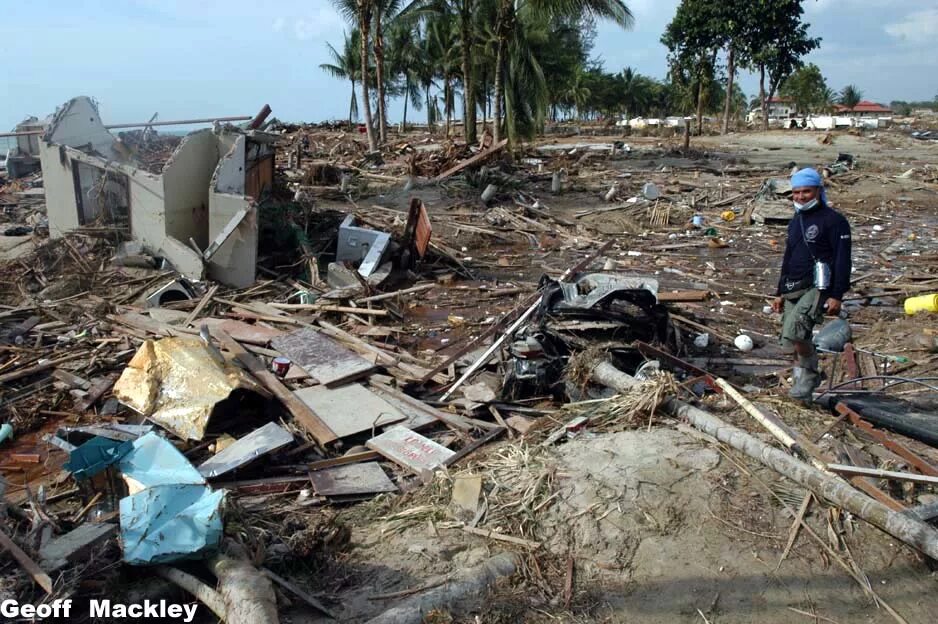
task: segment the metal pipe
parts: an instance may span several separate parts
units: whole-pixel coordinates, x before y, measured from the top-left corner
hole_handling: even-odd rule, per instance
[[[247,121],[252,120],[252,116],[232,116],[224,117],[167,121],[132,123],[106,125],[105,128],[109,130],[114,129],[130,128],[154,126],[187,125],[191,124],[221,122],[226,122]],[[0,138],[5,137],[28,136],[41,135],[45,134],[45,130],[0,133]]]
[[[108,129],[133,128],[136,127],[159,126],[182,125],[204,123],[223,122],[246,121],[251,120],[252,116],[233,116],[229,117],[221,117],[183,120],[150,122],[107,125],[104,127]]]

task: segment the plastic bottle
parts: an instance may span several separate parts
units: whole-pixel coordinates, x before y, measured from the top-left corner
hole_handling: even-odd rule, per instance
[[[919,312],[938,312],[938,294],[929,294],[920,296],[912,297],[905,300],[904,307],[906,314],[913,315]]]

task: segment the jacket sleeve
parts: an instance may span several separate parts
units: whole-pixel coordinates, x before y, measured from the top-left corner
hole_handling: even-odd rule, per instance
[[[775,295],[778,296],[782,294],[782,284],[786,277],[789,271],[789,267],[792,250],[792,224],[794,220],[789,224],[786,240],[785,249],[778,282]]]
[[[844,295],[850,288],[850,280],[852,269],[852,243],[850,226],[845,217],[841,216],[835,223],[830,232],[831,239],[830,243],[834,251],[834,258],[832,273],[831,287],[829,291],[829,296],[838,300],[842,300]]]

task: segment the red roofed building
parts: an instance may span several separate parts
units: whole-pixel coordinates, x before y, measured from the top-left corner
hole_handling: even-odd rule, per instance
[[[872,117],[889,116],[894,113],[891,109],[871,101],[861,100],[855,107],[851,108],[841,105],[835,105],[835,112],[840,115],[851,115],[859,117]]]

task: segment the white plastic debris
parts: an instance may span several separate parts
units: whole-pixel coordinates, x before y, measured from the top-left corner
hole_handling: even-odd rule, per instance
[[[657,200],[660,196],[660,192],[657,186],[653,183],[649,182],[644,185],[642,190],[642,194],[645,199],[652,200]]]
[[[705,348],[708,346],[710,337],[708,333],[704,333],[698,335],[694,340],[694,345],[699,348]]]
[[[754,346],[752,339],[747,335],[743,334],[736,337],[734,341],[735,346],[741,351],[748,352],[752,350]]]

